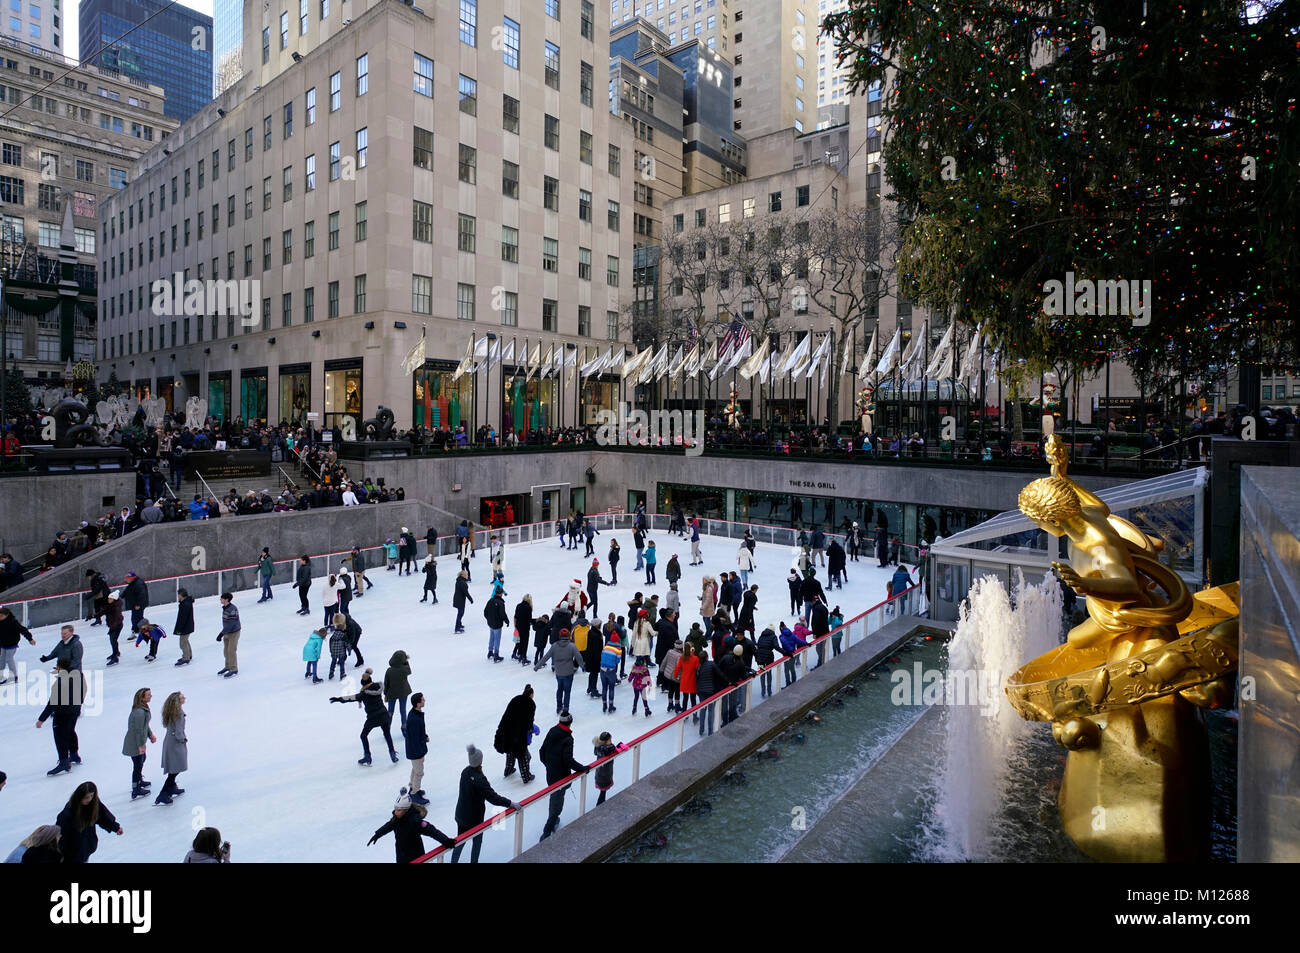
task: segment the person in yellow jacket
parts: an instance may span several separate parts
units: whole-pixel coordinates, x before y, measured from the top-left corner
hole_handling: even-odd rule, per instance
[[[588,634],[590,629],[590,624],[586,618],[584,613],[580,611],[575,620],[572,629],[572,635],[574,644],[578,651],[582,653],[586,652]]]

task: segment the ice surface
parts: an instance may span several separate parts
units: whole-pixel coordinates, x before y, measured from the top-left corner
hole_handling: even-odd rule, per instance
[[[177,669],[178,638],[167,636],[154,663],[122,633],[122,663],[104,670],[108,647],[105,628],[77,622],[92,688],[102,677],[102,704],[90,698],[77,727],[83,764],[53,779],[44,774],[56,761],[50,724],[34,729],[45,695],[0,687],[0,717],[4,741],[0,764],[9,781],[0,794],[0,846],[5,854],[40,824],[52,823],[77,783],[92,779],[126,831],[122,837],[101,833],[94,862],[180,862],[199,827],[214,826],[233,844],[233,861],[393,862],[392,837],[366,847],[370,834],[390,817],[393,801],[410,776],[396,716],[392,728],[400,760],[391,764],[379,730],[370,732],[374,766],[358,767],[363,714],[357,704],[329,704],[329,696],[354,692],[362,669],[351,668],[346,692],[333,680],[315,686],[303,678],[302,648],[310,631],[323,621],[318,578],[310,591],[311,616],[297,616],[298,596],[288,584],[275,587],[273,601],[257,605],[258,590],[236,592],[242,627],[237,678],[216,677],[222,665],[219,601],[210,597],[195,602],[194,663]],[[554,723],[554,675],[510,662],[511,630],[503,632],[500,664],[487,661],[487,629],[481,613],[491,588],[487,553],[480,549],[472,565],[471,595],[462,636],[453,634],[452,591],[458,560],[439,558],[438,606],[420,605],[423,575],[369,570],[374,587],[351,607],[364,632],[359,647],[378,681],[397,648],[411,655],[411,689],[425,693],[429,745],[424,778],[430,822],[455,836],[454,809],[469,742],[485,752],[484,770],[497,792],[517,801],[545,787],[534,739],[533,784],[502,778],[504,758],[492,749],[495,730],[506,704],[527,683],[534,685],[541,738]],[[146,685],[153,691],[151,728],[159,740],[150,746],[144,774],[161,790],[162,704],[173,690],[186,695],[189,768],[177,781],[187,792],[168,807],[153,807],[153,797],[129,800],[131,762],[120,753],[133,693]],[[637,571],[631,531],[620,531],[619,583],[600,590],[600,609],[624,614],[634,592],[666,594],[665,565],[674,552],[681,563],[682,634],[698,619],[700,579],[736,568],[737,540],[707,536],[701,542],[705,565],[691,567],[689,542],[655,531],[659,583],[648,587]],[[525,593],[532,594],[535,616],[551,610],[575,577],[585,581],[591,559],[550,539],[508,547],[505,561],[506,603],[509,614]],[[630,742],[668,719],[663,697],[652,700],[653,718],[633,714],[627,681],[617,687],[618,713],[606,716],[586,693],[586,675],[579,672],[572,692],[576,758],[590,763],[592,737],[608,729],[616,742]],[[792,561],[790,547],[759,543],[750,583],[759,583],[758,628],[790,618],[786,579]],[[827,594],[848,619],[883,600],[893,567],[879,570],[873,557],[849,563],[845,589]],[[36,648],[22,641],[17,660],[25,667],[24,685],[45,679],[39,658],[58,640],[58,625],[34,630]],[[642,748],[642,775],[676,754],[679,731],[674,727]],[[482,861],[510,858],[514,817],[485,835]],[[525,811],[524,847],[537,842],[546,813],[546,798]],[[632,781],[631,755],[616,759],[614,797]],[[176,609],[171,604],[152,606],[146,614],[170,633]],[[595,551],[606,579],[610,530],[595,538]],[[576,784],[566,803],[562,824],[577,818]],[[686,725],[685,745],[698,739],[695,725]],[[319,668],[324,679],[330,662],[326,645]],[[593,786],[587,793],[589,810],[597,797]]]

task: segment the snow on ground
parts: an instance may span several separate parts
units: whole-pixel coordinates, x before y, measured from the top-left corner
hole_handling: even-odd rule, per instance
[[[362,669],[351,668],[346,692],[335,679],[315,686],[303,678],[302,648],[310,631],[322,622],[320,579],[313,581],[310,616],[297,616],[298,596],[288,584],[275,587],[273,601],[258,606],[256,589],[235,593],[242,621],[238,677],[221,679],[220,604],[214,597],[195,603],[194,663],[177,669],[178,638],[167,636],[154,663],[122,633],[122,663],[104,670],[108,647],[105,628],[77,622],[92,690],[102,676],[102,705],[90,698],[77,727],[83,764],[52,779],[44,773],[56,763],[50,721],[39,731],[33,727],[45,699],[0,688],[0,728],[5,740],[0,766],[9,776],[0,796],[0,847],[6,853],[37,826],[52,822],[78,782],[92,779],[125,830],[124,837],[101,834],[95,862],[180,862],[198,828],[215,825],[232,844],[234,861],[393,862],[392,836],[368,847],[369,835],[391,816],[392,803],[410,775],[396,715],[392,729],[400,761],[391,764],[380,731],[370,733],[374,766],[360,768],[362,712],[357,704],[329,704],[329,696],[354,692]],[[359,648],[379,681],[393,652],[403,648],[411,657],[413,691],[425,692],[429,746],[424,779],[430,822],[454,837],[454,809],[468,742],[485,752],[484,772],[498,793],[517,801],[546,787],[537,751],[554,718],[555,680],[548,667],[536,672],[510,660],[510,628],[502,634],[502,663],[487,662],[487,629],[482,614],[491,586],[485,549],[472,562],[471,604],[465,613],[466,634],[454,635],[451,597],[458,560],[439,558],[439,605],[420,605],[423,575],[370,570],[374,588],[351,606],[364,631]],[[645,587],[629,531],[606,532],[594,540],[602,576],[610,576],[606,558],[611,535],[617,535],[622,551],[618,585],[600,589],[600,617],[613,610],[622,615],[635,592],[666,594],[665,565],[674,552],[680,556],[683,636],[698,617],[701,576],[735,569],[736,539],[703,538],[704,566],[689,566],[690,543],[656,531],[659,584]],[[177,781],[187,792],[168,807],[153,807],[153,796],[129,801],[131,761],[120,753],[133,693],[146,685],[153,691],[151,728],[160,741],[150,747],[144,773],[161,790],[162,704],[173,690],[185,693],[190,767]],[[505,567],[508,613],[529,592],[537,615],[550,611],[575,577],[584,580],[591,560],[551,539],[507,548]],[[588,764],[594,757],[590,740],[607,729],[617,742],[630,742],[670,718],[664,697],[652,701],[653,718],[632,712],[628,682],[617,687],[618,713],[606,716],[586,693],[586,675],[577,674],[572,697],[576,758]],[[525,788],[518,774],[503,780],[504,757],[491,747],[501,713],[526,682],[534,686],[540,737],[532,742],[534,782]],[[786,580],[792,560],[789,547],[758,543],[751,583],[759,583],[758,628],[790,617]],[[848,564],[848,585],[828,595],[848,619],[885,598],[888,571],[868,557]],[[47,668],[38,661],[58,640],[58,625],[35,630],[36,648],[22,641],[18,657],[29,683]],[[642,748],[643,776],[677,753],[678,729],[673,727]],[[509,860],[516,820],[512,817],[484,837],[482,860]],[[537,843],[545,819],[547,798],[525,810],[524,847]],[[632,781],[631,754],[616,759],[613,797]],[[146,615],[171,633],[174,605],[155,605]],[[578,816],[576,784],[566,802],[562,825]],[[683,739],[688,746],[699,737],[689,723]],[[319,668],[325,679],[329,661],[327,644]]]

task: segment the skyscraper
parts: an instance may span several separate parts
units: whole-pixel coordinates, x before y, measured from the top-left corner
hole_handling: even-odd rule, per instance
[[[183,6],[156,0],[81,0],[79,13],[80,33],[80,58],[106,69],[115,70],[128,79],[160,86],[166,90],[165,115],[182,122],[212,99],[213,73],[213,51],[212,18]]]
[[[63,0],[9,0],[8,9],[0,12],[0,34],[35,46],[62,52],[64,11],[62,7]]]

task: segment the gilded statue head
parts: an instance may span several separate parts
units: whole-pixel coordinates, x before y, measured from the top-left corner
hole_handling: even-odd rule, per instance
[[[1018,498],[1018,507],[1022,513],[1039,525],[1046,523],[1062,526],[1081,515],[1081,507],[1078,497],[1068,480],[1058,477],[1045,477],[1033,481],[1022,490]]]

